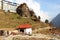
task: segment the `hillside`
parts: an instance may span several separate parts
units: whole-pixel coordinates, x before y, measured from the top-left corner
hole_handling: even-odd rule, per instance
[[[40,22],[35,21],[31,20],[31,16],[30,18],[21,17],[20,19],[19,16],[17,13],[8,12],[4,12],[3,10],[0,10],[0,30],[1,28],[5,30],[11,30],[9,29],[15,30],[13,29],[22,24],[28,23],[31,24],[32,28],[32,29],[36,29],[32,32],[34,33],[38,33],[47,34],[55,33],[55,31],[58,35],[60,32],[58,29],[52,29],[51,31],[50,27],[52,26],[48,26],[50,25],[43,22],[40,21]]]
[[[21,17],[19,20],[19,15],[15,13],[9,12],[5,12],[1,10],[0,11],[0,28],[13,28],[17,26],[22,24],[27,23],[31,24],[33,28],[34,28],[38,27],[36,28],[43,27],[47,27],[48,25],[42,22],[36,22],[32,20],[31,21],[31,17],[29,18]]]
[[[34,12],[34,11],[29,9],[27,5],[24,3],[20,5],[19,5],[16,10],[17,13],[10,12],[10,10],[7,12],[6,12],[2,10],[0,10],[0,29],[6,30],[10,29],[8,30],[12,30],[13,28],[13,30],[18,26],[22,24],[27,24],[25,23],[31,24],[32,30],[33,28],[33,33],[35,34],[36,33],[49,34],[54,34],[56,32],[56,34],[59,34],[60,32],[58,29],[52,29],[52,25],[51,27],[50,25],[47,21],[47,23],[45,23],[39,20],[41,19],[40,16],[37,17]],[[55,30],[56,30],[57,31],[55,31]]]
[[[55,36],[51,33],[49,29],[49,25],[45,23],[41,22],[37,22],[30,19],[32,18],[27,18],[21,17],[19,20],[19,15],[11,12],[6,12],[6,13],[2,10],[0,10],[0,28],[4,28],[2,29],[6,28],[8,30],[9,29],[11,32],[11,29],[8,28],[15,28],[16,28],[16,26],[26,23],[27,23],[31,24],[33,29],[36,29],[34,30],[33,31],[33,35],[32,36],[22,35],[13,35],[15,36],[11,35],[7,37],[4,38],[7,40],[9,39],[10,40],[14,38],[14,40],[20,40],[20,39],[23,40],[50,40],[51,38],[51,40],[60,39],[60,36],[56,36],[55,34]],[[0,39],[3,39],[3,37],[0,37]],[[54,30],[53,29],[53,31],[54,31]],[[55,31],[56,31],[56,30],[55,29]],[[60,31],[59,30],[59,32],[60,32]],[[21,39],[21,38],[22,38],[23,39]],[[53,39],[53,38],[54,38],[55,39]]]
[[[34,28],[35,30],[34,29],[33,32],[32,36],[22,35],[11,35],[7,37],[5,37],[5,40],[9,40],[8,39],[10,40],[12,39],[16,40],[20,40],[20,39],[23,40],[60,40],[60,35],[59,37],[60,31],[60,30],[56,29],[51,29],[51,25],[50,27],[49,24],[42,22],[39,20],[35,21],[37,20],[33,21],[35,20],[32,20],[32,17],[20,17],[20,15],[16,13],[10,12],[6,12],[2,10],[0,10],[0,31],[2,27],[2,29],[5,29],[9,31],[10,29],[10,32],[12,28],[14,30],[11,31],[15,30],[13,28],[15,28],[20,25],[22,24],[26,24],[27,23],[31,24],[33,30]],[[0,38],[1,39],[3,39],[3,37]],[[33,19],[35,19],[34,16]],[[55,34],[55,35],[54,36],[54,34]],[[58,35],[58,36],[57,37],[57,35]],[[23,39],[21,39],[21,38],[22,38]]]

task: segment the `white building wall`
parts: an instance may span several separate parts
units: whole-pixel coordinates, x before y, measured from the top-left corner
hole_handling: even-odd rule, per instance
[[[7,12],[9,8],[8,7],[8,3],[7,5],[4,1],[3,7],[3,11],[4,10]]]
[[[1,1],[0,3],[0,10],[1,8]]]
[[[24,31],[25,34],[31,35],[32,33],[32,28],[26,28]]]
[[[7,13],[8,10],[10,10],[10,12],[16,12],[16,9],[18,5],[16,6],[15,6],[8,4],[9,3],[4,1],[3,4],[3,11],[4,9]],[[0,10],[1,8],[1,1],[3,0],[0,0]]]

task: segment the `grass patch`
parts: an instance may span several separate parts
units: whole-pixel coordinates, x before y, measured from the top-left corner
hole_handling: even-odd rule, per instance
[[[6,15],[3,11],[1,12],[0,10],[1,15],[0,13],[0,28],[14,28],[19,25],[26,23],[32,24],[31,25],[33,29],[42,27],[46,27],[49,26],[44,23],[42,22],[36,22],[31,19],[31,17],[29,18],[20,17],[20,20],[18,17],[20,16],[18,14],[6,12]]]

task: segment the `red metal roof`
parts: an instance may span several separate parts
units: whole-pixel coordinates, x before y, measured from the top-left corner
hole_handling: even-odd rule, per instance
[[[31,25],[29,24],[23,24],[21,25],[20,25],[16,28],[31,28]]]

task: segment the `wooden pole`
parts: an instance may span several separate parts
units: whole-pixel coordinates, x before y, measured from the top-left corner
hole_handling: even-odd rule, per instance
[[[1,8],[3,11],[3,0],[1,2]]]

